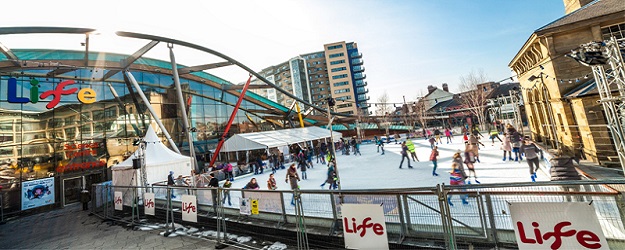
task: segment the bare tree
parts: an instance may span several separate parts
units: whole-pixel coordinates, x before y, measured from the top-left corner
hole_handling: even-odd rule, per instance
[[[487,82],[487,77],[481,68],[476,71],[472,71],[468,74],[460,77],[460,84],[459,88],[461,92],[460,100],[463,105],[477,118],[481,129],[485,129],[484,127],[486,123],[486,117],[485,113],[487,108],[487,98],[489,91],[480,87],[479,88],[480,84]]]
[[[421,125],[422,129],[427,129],[427,116],[428,118],[427,111],[427,102],[428,101],[423,98],[424,96],[422,91],[418,91],[420,92],[416,98],[417,101],[412,104],[412,112]]]
[[[383,127],[386,131],[387,135],[388,134],[388,130],[390,126],[390,116],[392,115],[393,111],[391,108],[388,103],[389,102],[389,98],[388,94],[385,90],[384,92],[379,98],[378,96],[376,107],[376,116],[378,116],[378,120],[380,121],[378,125]]]

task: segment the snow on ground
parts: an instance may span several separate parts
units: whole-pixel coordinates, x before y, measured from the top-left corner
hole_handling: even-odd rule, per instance
[[[442,183],[449,184],[449,173],[451,169],[452,155],[459,150],[464,150],[464,144],[461,136],[455,136],[452,143],[446,144],[443,137],[443,144],[438,145],[439,151],[437,177],[432,176],[433,163],[428,159],[431,152],[430,143],[421,138],[411,140],[415,143],[416,153],[420,162],[411,162],[413,169],[407,168],[407,162],[403,163],[403,169],[398,168],[401,161],[401,149],[400,144],[385,144],[385,155],[377,154],[377,146],[372,144],[362,145],[361,150],[362,156],[344,155],[337,151],[337,162],[342,189],[371,189],[394,188],[432,187]],[[493,144],[487,138],[481,141],[485,144],[480,151],[480,163],[475,163],[475,168],[478,179],[481,183],[493,183],[530,182],[529,167],[525,161],[519,162],[502,161],[503,155],[500,148],[501,143],[497,141]],[[315,162],[313,157],[314,168],[307,170],[308,179],[299,182],[301,190],[312,189],[321,189],[320,185],[326,180],[327,166]],[[256,178],[262,190],[266,190],[266,182],[271,171],[266,169],[262,175],[252,175],[236,178],[233,184],[233,188],[243,188],[252,178]],[[286,170],[279,170],[275,175],[279,190],[290,190],[289,184],[285,183]],[[549,181],[548,175],[539,170],[537,181]]]

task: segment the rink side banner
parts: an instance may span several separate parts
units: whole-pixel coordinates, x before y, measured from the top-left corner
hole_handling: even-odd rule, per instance
[[[54,204],[55,200],[54,183],[54,177],[48,178],[35,180],[24,182],[22,184],[22,210],[34,208],[51,204]]]
[[[590,204],[585,202],[569,202],[561,203],[555,202],[535,203],[529,202],[527,203],[510,203],[509,207],[514,228],[518,247],[522,250],[527,249],[610,249],[600,226],[594,207]]]
[[[115,191],[114,194],[114,209],[117,210],[123,210],[123,193],[119,191]]]
[[[155,197],[154,193],[145,193],[144,196],[143,205],[144,203],[144,213],[147,215],[155,215]]]
[[[193,222],[197,222],[197,200],[195,195],[182,195],[181,201],[182,209],[182,220],[187,221]]]
[[[385,249],[389,249],[383,207],[379,204],[341,204],[343,229],[345,244],[345,249],[374,249],[378,250]]]

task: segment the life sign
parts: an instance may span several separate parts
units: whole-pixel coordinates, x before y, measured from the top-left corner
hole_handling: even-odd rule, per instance
[[[182,220],[185,221],[193,222],[197,222],[197,201],[196,196],[192,195],[182,195],[181,200],[181,206]]]
[[[580,202],[569,202],[565,203],[511,203],[509,207],[519,249],[609,249],[608,245],[597,217],[594,207],[588,203]]]
[[[345,248],[350,249],[377,249],[375,250],[389,249],[388,244],[387,232],[386,227],[383,208],[380,204],[343,204],[341,207],[342,220],[345,244]]]
[[[79,88],[69,88],[68,86],[76,83],[75,81],[71,80],[62,81],[57,85],[55,89],[46,91],[39,95],[39,81],[36,79],[31,79],[30,96],[28,97],[18,97],[17,80],[16,78],[9,78],[7,89],[7,101],[10,103],[36,103],[40,100],[52,97],[52,100],[45,107],[49,109],[56,107],[60,101],[62,96],[67,95],[71,95],[77,92],[77,98],[81,103],[88,104],[94,103],[96,99],[96,92],[90,88],[77,89]]]

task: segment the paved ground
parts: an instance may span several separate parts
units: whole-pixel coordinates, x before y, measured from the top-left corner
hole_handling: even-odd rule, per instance
[[[5,224],[0,226],[0,249],[7,249],[215,249],[215,243],[204,239],[182,236],[167,238],[159,235],[159,231],[136,231],[104,222],[98,216],[88,216],[88,212],[81,210],[81,205],[71,205],[65,208],[24,217],[9,221]],[[225,249],[236,249],[231,246]]]

